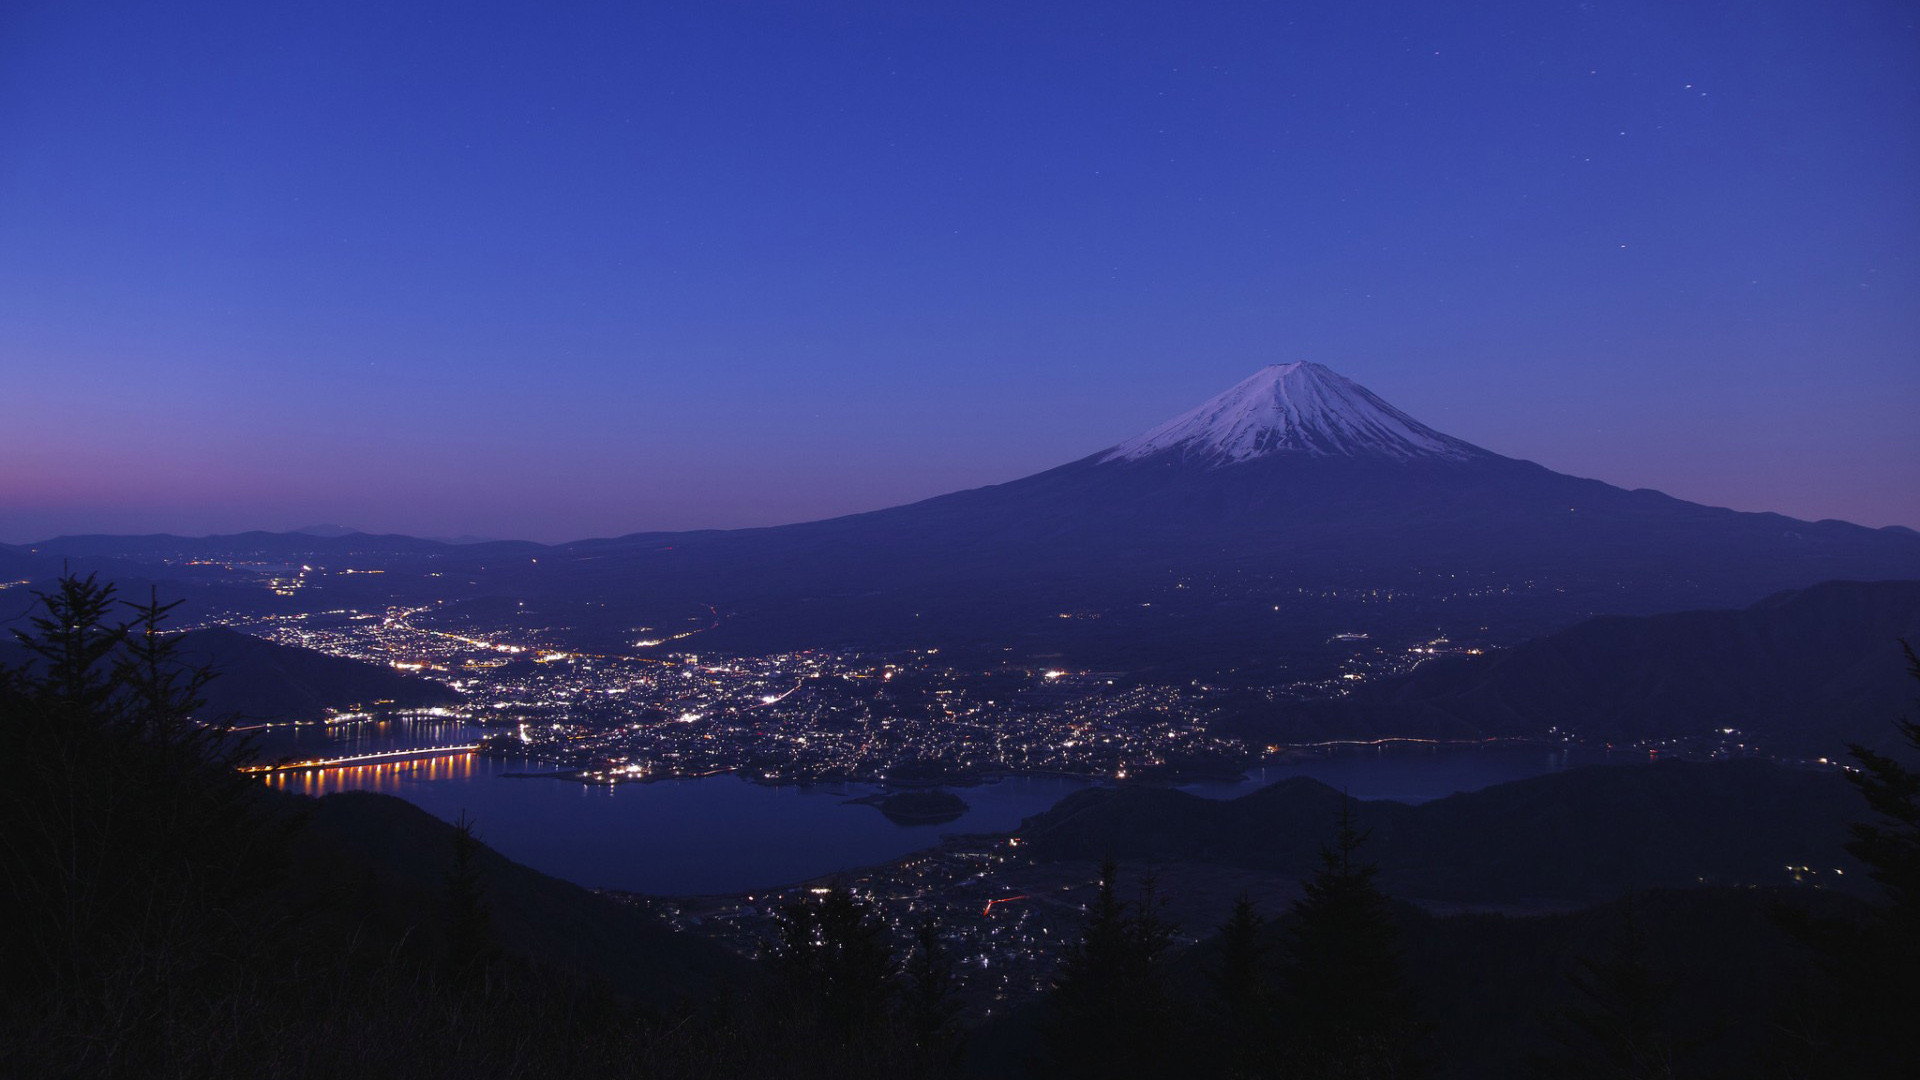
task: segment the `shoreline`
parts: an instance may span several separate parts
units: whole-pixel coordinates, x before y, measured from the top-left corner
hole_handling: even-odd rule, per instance
[[[1446,749],[1488,748],[1498,746],[1537,746],[1545,748],[1623,749],[1539,736],[1502,736],[1478,739],[1431,739],[1411,735],[1370,739],[1342,739],[1274,745],[1275,751],[1251,762],[1237,772],[1226,771],[1157,773],[1134,777],[1117,777],[1113,774],[1042,769],[992,771],[931,778],[895,779],[884,776],[862,775],[799,779],[751,774],[746,766],[717,767],[706,771],[600,777],[587,775],[587,769],[556,766],[550,771],[521,771],[498,774],[499,779],[556,779],[603,787],[708,778],[729,773],[757,786],[812,788],[840,785],[864,785],[899,791],[979,787],[1015,779],[1062,779],[1109,786],[1181,787],[1199,783],[1246,783],[1256,768],[1296,765],[1338,751],[1401,746]],[[481,749],[478,756],[505,758]]]

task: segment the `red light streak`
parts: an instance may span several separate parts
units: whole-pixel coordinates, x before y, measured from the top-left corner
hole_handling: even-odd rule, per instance
[[[1018,900],[1030,899],[1030,897],[1023,894],[999,899],[991,900],[987,902],[982,912],[983,917],[991,917],[995,905],[1001,904]]]

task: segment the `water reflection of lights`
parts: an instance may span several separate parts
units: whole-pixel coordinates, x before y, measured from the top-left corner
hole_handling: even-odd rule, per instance
[[[264,779],[275,788],[316,797],[340,791],[363,790],[392,793],[416,782],[467,779],[474,775],[475,754],[470,753],[455,754],[399,761],[267,774]]]

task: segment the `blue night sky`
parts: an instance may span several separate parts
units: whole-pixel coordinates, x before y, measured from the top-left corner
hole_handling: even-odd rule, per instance
[[[0,9],[0,541],[86,531],[201,533],[340,522],[371,530],[565,539],[649,529],[769,524],[868,509],[1030,473],[1105,448],[1273,362],[1323,361],[1445,432],[1561,470],[1719,505],[1920,526],[1920,18],[1911,4],[1852,2],[1041,4],[92,3],[16,0]]]

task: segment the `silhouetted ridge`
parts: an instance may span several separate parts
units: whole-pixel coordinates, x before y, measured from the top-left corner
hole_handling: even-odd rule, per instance
[[[1786,866],[1854,867],[1840,849],[1859,802],[1840,775],[1784,768],[1754,759],[1725,762],[1590,766],[1513,782],[1412,806],[1387,800],[1357,803],[1358,824],[1369,833],[1368,852],[1388,893],[1413,899],[1497,905],[1528,901],[1565,905],[1599,902],[1626,888],[1681,887],[1699,884],[1787,884]],[[1232,800],[1211,800],[1170,789],[1125,788],[1084,790],[1021,825],[1022,847],[1043,860],[1092,860],[1107,857],[1134,864],[1178,861],[1220,863],[1295,875],[1311,871],[1343,796],[1310,778],[1294,778]]]
[[[1490,655],[1433,660],[1404,677],[1366,686],[1340,699],[1300,704],[1243,721],[1246,729],[1269,739],[1307,732],[1418,734],[1445,737],[1540,735],[1555,727],[1595,741],[1678,737],[1755,744],[1770,752],[1841,758],[1849,742],[1881,747],[1895,737],[1886,722],[1909,702],[1910,688],[1900,669],[1899,639],[1920,640],[1920,581],[1835,582],[1774,594],[1745,609],[1683,612],[1639,618],[1604,617]]]

